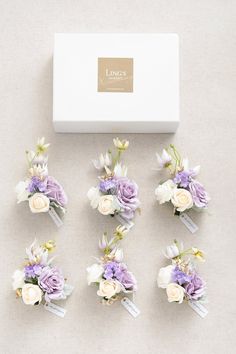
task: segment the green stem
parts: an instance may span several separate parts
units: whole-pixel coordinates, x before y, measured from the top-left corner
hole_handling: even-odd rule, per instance
[[[118,162],[120,162],[120,160],[122,152],[121,150],[118,150],[117,156],[115,158],[113,162],[113,163],[114,168],[117,163]]]
[[[172,157],[175,161],[175,171],[177,171],[177,167],[181,166],[180,165],[181,159],[181,157],[179,153],[173,144],[170,144],[168,149],[167,150]]]

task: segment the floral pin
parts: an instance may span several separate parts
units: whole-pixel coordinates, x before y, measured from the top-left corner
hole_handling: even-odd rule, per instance
[[[90,188],[87,194],[92,208],[97,209],[101,214],[106,215],[116,216],[119,222],[126,225],[132,226],[132,221],[136,212],[139,208],[140,204],[138,197],[138,185],[127,177],[127,167],[121,163],[121,155],[128,149],[129,143],[126,139],[122,141],[118,138],[112,140],[116,149],[114,154],[110,149],[104,154],[100,155],[98,160],[93,160],[93,163],[96,169],[100,170],[99,182],[98,186]]]
[[[204,187],[196,178],[200,170],[200,165],[193,168],[189,167],[188,159],[181,157],[175,146],[172,144],[168,146],[168,148],[163,150],[161,156],[157,153],[157,159],[160,170],[166,169],[170,173],[170,178],[162,183],[156,188],[155,193],[158,203],[163,204],[167,202],[172,204],[175,215],[180,215],[180,219],[191,232],[195,232],[198,228],[184,212],[191,209],[199,211],[205,210],[207,209],[210,198]]]
[[[200,165],[193,168],[189,167],[188,159],[181,157],[175,146],[171,144],[168,148],[163,150],[162,155],[157,154],[157,158],[160,169],[165,169],[169,171],[171,178],[160,184],[155,191],[156,197],[160,204],[167,202],[171,202],[174,208],[175,214],[179,214],[189,209],[194,208],[200,210],[206,209],[210,199],[205,189],[201,183],[196,180],[196,177],[200,170]]]
[[[12,277],[13,280],[12,285],[13,289],[16,293],[17,297],[21,298],[25,305],[36,305],[43,304],[50,305],[52,301],[56,301],[66,299],[71,294],[73,287],[67,284],[65,279],[60,269],[56,266],[52,265],[54,258],[49,258],[49,253],[53,252],[55,248],[55,242],[51,240],[42,245],[39,245],[36,240],[26,250],[26,259],[22,268],[15,271]]]
[[[207,311],[202,304],[206,301],[206,283],[198,273],[196,269],[196,261],[204,261],[204,253],[196,247],[192,247],[186,250],[183,249],[183,244],[179,243],[175,240],[173,244],[167,247],[164,254],[166,258],[170,260],[171,264],[159,270],[157,281],[158,287],[166,290],[166,294],[169,302],[183,303],[185,300],[200,316],[205,317]]]
[[[102,303],[109,305],[118,300],[120,300],[127,294],[133,294],[137,289],[137,283],[135,277],[128,269],[127,265],[123,261],[123,251],[118,245],[128,231],[125,227],[120,225],[116,229],[112,238],[108,239],[106,233],[104,233],[102,238],[99,242],[99,247],[103,254],[101,258],[96,260],[98,261],[87,268],[87,277],[88,285],[94,284],[98,287],[97,294],[102,300]]]
[[[58,227],[61,226],[62,222],[60,216],[59,217],[60,212],[64,214],[66,211],[67,197],[63,188],[54,177],[48,175],[48,160],[47,151],[50,144],[46,144],[44,137],[37,140],[36,151],[26,151],[26,155],[28,164],[28,170],[26,178],[18,183],[15,189],[17,196],[17,204],[26,201],[29,203],[29,207],[32,213],[43,213],[48,212]]]

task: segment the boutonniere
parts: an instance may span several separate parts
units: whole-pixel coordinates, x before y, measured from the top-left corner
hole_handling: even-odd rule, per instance
[[[161,155],[157,154],[157,158],[160,170],[164,169],[168,171],[170,178],[162,183],[156,188],[155,193],[156,197],[160,204],[163,204],[167,202],[173,204],[174,215],[183,215],[181,219],[187,227],[187,223],[191,224],[191,220],[183,213],[191,209],[200,211],[207,209],[210,198],[204,187],[197,179],[200,169],[200,165],[193,168],[189,167],[188,159],[181,157],[175,146],[171,144],[167,149],[164,149]],[[197,227],[193,222],[192,229],[192,233]]]
[[[59,312],[63,313],[66,311],[59,307],[52,302],[64,299],[71,294],[73,287],[67,284],[62,272],[58,267],[53,265],[53,261],[55,257],[49,259],[49,254],[54,251],[55,247],[54,241],[49,241],[40,246],[36,240],[26,250],[26,257],[23,266],[15,271],[12,277],[13,280],[12,285],[13,289],[16,293],[17,297],[21,298],[24,304],[29,305],[35,305],[44,304],[49,311],[54,312],[60,308]],[[52,311],[52,309],[56,310]]]
[[[165,257],[171,262],[171,264],[160,269],[157,280],[158,287],[166,290],[167,298],[169,302],[174,302],[180,304],[186,302],[202,317],[206,317],[207,311],[203,305],[206,300],[206,283],[199,274],[196,268],[196,261],[204,261],[204,253],[196,247],[192,247],[184,251],[183,244],[175,240],[173,244],[167,247],[164,253]]]
[[[103,304],[112,305],[116,300],[121,300],[121,303],[127,308],[127,304],[134,308],[130,311],[127,309],[135,318],[140,312],[127,296],[127,294],[132,294],[137,291],[137,283],[133,273],[129,271],[127,266],[123,259],[123,251],[120,247],[120,242],[128,231],[125,227],[120,225],[116,229],[112,238],[108,238],[106,233],[103,234],[102,238],[99,242],[99,247],[102,252],[102,256],[100,258],[96,258],[96,263],[87,268],[87,277],[88,285],[95,284],[97,288],[97,293]]]
[[[67,198],[66,194],[63,188],[56,179],[48,174],[48,160],[47,151],[50,144],[45,144],[45,138],[38,139],[35,151],[26,151],[26,156],[28,164],[27,176],[24,180],[19,182],[16,187],[17,203],[27,201],[30,209],[32,213],[46,213],[48,212],[57,226],[62,226],[62,221],[60,217],[60,213],[64,214],[66,212]]]
[[[109,149],[105,154],[101,154],[98,160],[93,160],[93,163],[96,169],[100,171],[98,186],[90,188],[87,195],[90,201],[92,208],[97,209],[101,214],[106,215],[116,216],[120,223],[131,226],[133,225],[132,221],[136,212],[139,208],[140,204],[138,197],[138,185],[127,177],[127,168],[121,161],[122,154],[127,150],[129,143],[126,139],[122,141],[118,138],[112,140],[115,147],[115,152],[113,152]]]

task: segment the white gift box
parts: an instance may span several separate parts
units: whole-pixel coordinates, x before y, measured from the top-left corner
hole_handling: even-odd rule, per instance
[[[179,124],[179,49],[178,36],[174,34],[157,34],[153,33],[139,34],[69,34],[57,33],[55,37],[55,42],[53,64],[53,123],[56,132],[103,133],[166,133],[175,132]]]

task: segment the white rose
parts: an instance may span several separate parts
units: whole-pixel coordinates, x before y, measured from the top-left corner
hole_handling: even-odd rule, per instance
[[[100,197],[99,202],[98,209],[101,214],[105,215],[114,214],[115,210],[117,209],[116,206],[116,200],[115,200],[113,195],[104,195]]]
[[[193,200],[191,195],[190,192],[185,189],[179,188],[175,190],[171,200],[177,211],[182,212],[186,210],[186,209],[190,209],[193,205]]]
[[[88,285],[89,285],[94,282],[99,282],[101,279],[101,277],[104,272],[104,268],[99,264],[96,264],[96,263],[91,266],[87,268],[87,277]]]
[[[12,284],[13,290],[16,290],[23,287],[25,283],[24,282],[25,276],[24,272],[20,270],[16,270],[12,276],[13,281]]]
[[[172,276],[172,272],[174,268],[174,266],[172,265],[167,266],[162,268],[160,268],[157,280],[158,286],[160,288],[166,288],[167,286],[171,281]]]
[[[27,190],[29,182],[27,181],[21,181],[16,185],[15,190],[15,191],[17,195],[17,203],[20,203],[27,200],[28,198],[29,192]]]
[[[156,188],[155,193],[156,197],[160,204],[162,204],[171,200],[172,197],[176,188],[176,184],[171,180],[167,180],[167,181],[160,185]]]
[[[168,301],[171,302],[176,302],[181,303],[183,302],[184,294],[184,288],[179,285],[175,283],[171,283],[167,285],[166,292],[168,297]]]
[[[88,199],[90,200],[90,205],[91,203],[92,208],[96,209],[98,206],[101,194],[100,193],[99,189],[95,187],[91,187],[93,188],[90,188],[87,194]]]
[[[97,295],[108,298],[109,299],[121,291],[121,285],[117,281],[111,280],[102,280],[99,285],[99,290],[97,291]]]
[[[29,199],[29,205],[32,213],[48,212],[49,208],[50,201],[48,197],[41,193],[34,193]]]
[[[28,283],[24,285],[22,289],[22,296],[23,302],[27,305],[33,305],[38,302],[40,303],[42,299],[42,290],[38,287],[40,286]]]

